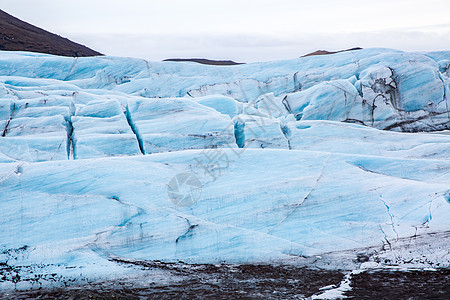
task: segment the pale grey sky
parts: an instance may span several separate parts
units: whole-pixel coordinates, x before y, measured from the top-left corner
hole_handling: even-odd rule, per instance
[[[178,0],[120,0],[0,0],[0,9],[35,25],[66,37],[109,55],[139,57],[151,60],[159,60],[171,57],[205,57],[215,59],[230,59],[247,62],[293,58],[318,49],[337,50],[355,47],[384,47],[412,51],[450,50],[450,0],[379,0],[375,1],[359,0],[278,0],[274,1],[262,0],[192,0],[188,1]]]

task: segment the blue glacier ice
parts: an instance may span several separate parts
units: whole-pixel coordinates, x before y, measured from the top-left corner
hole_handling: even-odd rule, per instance
[[[410,53],[388,49],[367,49],[330,55],[232,66],[207,66],[194,63],[152,62],[139,59],[112,57],[71,58],[24,52],[0,52],[0,235],[0,263],[15,267],[0,280],[0,289],[22,289],[61,285],[44,275],[56,273],[80,283],[81,278],[100,280],[143,277],[141,269],[116,263],[118,259],[129,262],[152,261],[199,263],[292,262],[323,266],[328,258],[336,260],[329,266],[339,266],[341,260],[355,261],[357,253],[366,252],[373,267],[392,267],[387,261],[396,265],[419,268],[449,266],[450,208],[450,52]],[[27,280],[36,274],[40,275],[39,280]],[[427,261],[420,259],[427,252]]]

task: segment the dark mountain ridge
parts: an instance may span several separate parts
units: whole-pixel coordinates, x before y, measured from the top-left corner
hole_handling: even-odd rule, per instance
[[[173,58],[169,59],[166,59],[162,61],[179,62],[193,62],[208,65],[223,65],[221,66],[228,65],[239,65],[244,63],[239,63],[229,60],[213,60],[201,58],[190,58],[186,59],[182,58]]]
[[[308,54],[301,56],[302,57],[314,56],[321,55],[326,55],[333,54],[350,51],[362,50],[364,48],[357,47],[353,48],[344,50],[336,51],[318,50]]]
[[[97,56],[102,54],[87,47],[73,42],[68,39],[52,33],[25,22],[1,10],[0,11],[0,50],[13,51],[25,51],[52,54],[54,55],[76,57]]]

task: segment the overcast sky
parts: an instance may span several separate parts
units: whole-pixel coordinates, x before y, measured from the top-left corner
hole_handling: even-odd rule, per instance
[[[108,55],[135,57],[156,60],[174,57],[204,57],[214,59],[231,59],[237,61],[248,62],[294,58],[318,49],[337,50],[358,47],[383,47],[411,51],[450,50],[450,0],[307,0],[208,0],[119,0],[0,0],[0,9],[32,24],[68,38]]]

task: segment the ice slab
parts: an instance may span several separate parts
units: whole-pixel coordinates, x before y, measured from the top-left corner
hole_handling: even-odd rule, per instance
[[[450,136],[438,131],[436,134],[416,133],[405,133],[384,131],[356,124],[328,121],[306,121],[288,122],[286,126],[286,130],[290,145],[292,149],[319,151],[360,155],[372,155],[386,157],[397,157],[427,159],[448,159],[450,156]]]
[[[98,103],[94,103],[90,105],[79,105],[75,115],[71,119],[73,131],[72,133],[74,154],[74,159],[90,158],[123,155],[136,155],[141,154],[138,141],[130,126],[127,121],[125,114],[119,102],[115,100],[110,100]]]
[[[222,147],[236,147],[233,124],[229,116],[220,113],[215,110],[202,105],[186,98],[178,99],[143,99],[137,100],[131,99],[128,103],[127,109],[128,117],[138,137],[140,138],[142,147],[146,153],[153,153],[178,150],[211,148]]]
[[[271,118],[248,115],[239,115],[233,119],[235,126],[235,132],[238,145],[242,148],[276,148],[287,149],[289,148],[289,144],[283,132],[284,128],[280,120]]]

